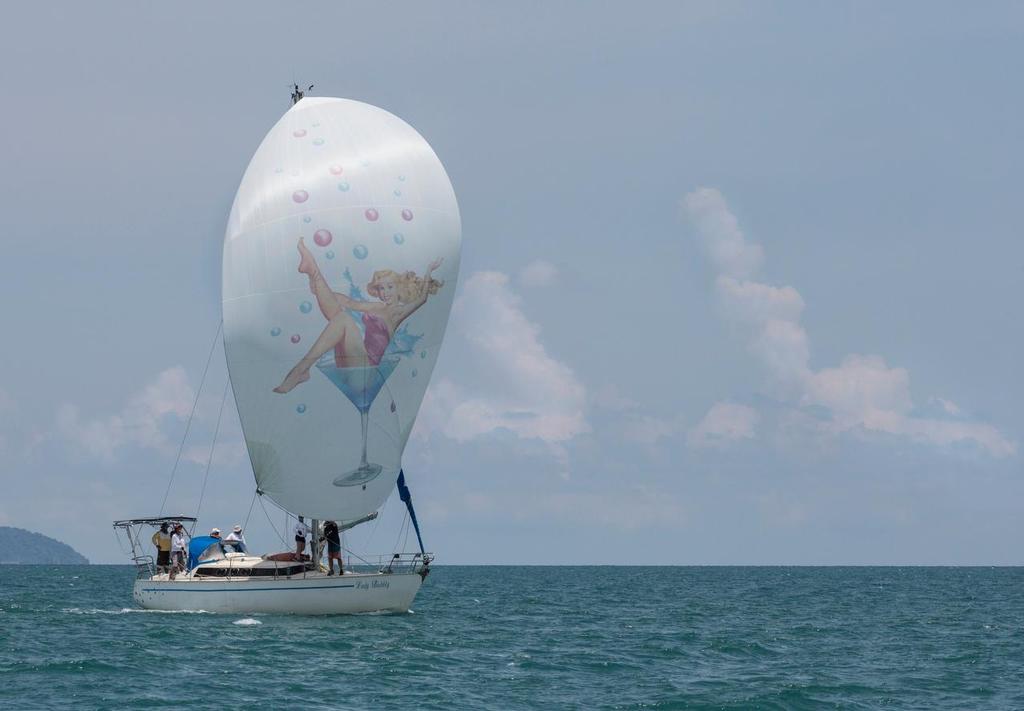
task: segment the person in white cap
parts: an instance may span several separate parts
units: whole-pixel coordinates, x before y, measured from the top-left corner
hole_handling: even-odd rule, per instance
[[[221,532],[219,528],[215,527],[213,528],[212,528],[209,535],[214,538],[219,539],[221,538]]]
[[[232,532],[227,535],[224,539],[224,543],[231,545],[237,552],[246,553],[246,544],[241,525],[236,524],[233,528]]]

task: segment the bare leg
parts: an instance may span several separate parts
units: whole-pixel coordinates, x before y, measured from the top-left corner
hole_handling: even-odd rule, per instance
[[[330,321],[308,352],[291,370],[279,386],[273,389],[278,393],[286,393],[299,384],[308,380],[310,369],[322,355],[339,344],[342,346],[343,358],[346,367],[351,366],[365,365],[369,363],[369,359],[360,337],[358,326],[352,317],[345,310],[339,310]]]
[[[300,237],[297,248],[301,256],[298,272],[308,274],[310,290],[316,296],[319,308],[326,319],[331,320],[342,308],[336,295],[330,288],[326,280],[323,276],[311,251],[304,245],[304,241]]]

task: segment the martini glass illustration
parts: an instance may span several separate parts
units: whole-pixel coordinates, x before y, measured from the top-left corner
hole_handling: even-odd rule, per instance
[[[367,461],[368,418],[370,409],[379,392],[399,362],[399,357],[382,358],[378,365],[347,367],[337,367],[331,351],[326,356],[316,363],[316,367],[344,394],[360,413],[362,430],[362,452],[360,465],[355,469],[342,474],[333,479],[333,485],[341,487],[362,485],[376,478],[382,471],[381,465]]]

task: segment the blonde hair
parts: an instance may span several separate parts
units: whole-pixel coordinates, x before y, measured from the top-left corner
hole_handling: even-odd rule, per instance
[[[408,271],[400,274],[391,270],[380,270],[374,272],[372,279],[367,286],[367,292],[374,297],[383,300],[380,290],[382,281],[389,278],[395,282],[398,298],[401,303],[408,303],[418,298],[422,292],[425,280],[412,271]],[[445,282],[430,278],[427,288],[427,295],[435,295]]]

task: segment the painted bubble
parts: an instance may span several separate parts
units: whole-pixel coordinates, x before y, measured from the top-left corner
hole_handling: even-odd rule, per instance
[[[309,224],[307,223],[311,223],[312,219],[309,215],[303,217],[303,222]]]
[[[404,243],[405,239],[404,234],[400,233],[395,233],[393,236],[393,240],[395,244],[400,245]]]
[[[393,195],[396,197],[400,197],[402,195],[401,190],[396,189],[396,190],[393,191]]]
[[[305,413],[306,409],[307,409],[305,404],[299,404],[296,408],[296,412],[300,414],[301,414]]]
[[[325,255],[327,259],[333,259],[335,258],[335,254],[333,250],[328,250]]]
[[[305,301],[300,304],[299,308],[300,312],[305,314],[309,313],[312,309],[312,305],[309,301]]]
[[[367,220],[372,222],[377,221],[379,217],[379,213],[376,209],[372,208],[368,208],[364,214]]]
[[[338,165],[330,165],[329,172],[333,175],[337,176],[342,174],[343,170],[342,166]]]
[[[293,193],[292,198],[294,202],[299,203],[303,203],[308,200],[309,196],[308,192],[304,190],[298,190]]]
[[[403,209],[401,213],[402,219],[406,221],[411,221],[413,218],[413,212],[409,209]]]
[[[293,136],[297,138],[301,138],[306,136],[308,132],[304,129],[299,129],[294,131],[293,132]]]
[[[406,179],[407,178],[403,175],[399,175],[398,178],[398,180],[404,182]]]
[[[325,229],[318,229],[313,236],[314,241],[318,246],[325,247],[332,243],[333,237],[331,232]]]
[[[313,124],[312,122],[312,127],[319,127],[320,125],[320,123],[318,122],[314,122]]]
[[[301,338],[299,334],[293,334],[290,338],[291,343],[296,344],[300,342]]]
[[[364,245],[360,244],[355,246],[352,251],[353,255],[358,259],[363,260],[368,256],[368,248]]]
[[[275,169],[275,174],[279,174],[283,173],[283,168],[279,168],[281,167]]]
[[[361,162],[361,166],[364,167],[369,167],[370,163],[368,160],[364,160],[362,161]]]
[[[274,327],[270,330],[270,334],[272,337],[276,337],[280,335],[281,331],[282,330],[278,327]]]
[[[313,144],[319,146],[324,144],[324,139],[322,138],[318,138],[313,140]]]
[[[417,377],[418,373],[418,370],[414,368],[411,372],[411,376],[414,378]]]
[[[349,184],[346,182],[340,182],[337,186],[338,190],[343,192],[347,192],[350,188]]]

